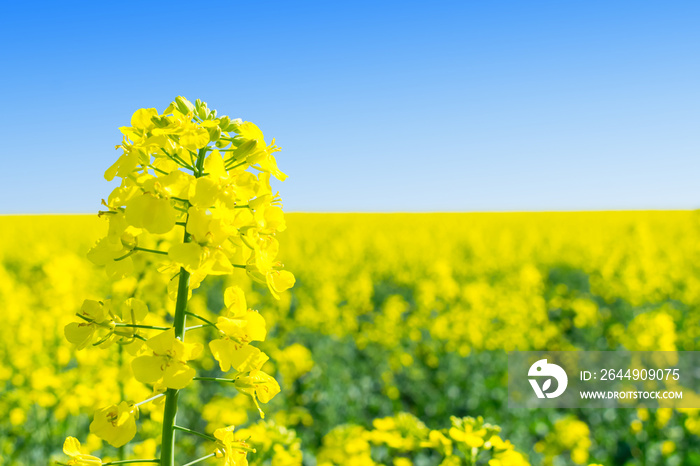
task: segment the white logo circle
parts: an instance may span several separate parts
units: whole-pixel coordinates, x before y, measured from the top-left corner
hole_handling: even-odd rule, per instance
[[[541,387],[535,379],[530,378],[529,381],[538,398],[555,398],[564,393],[568,383],[568,378],[566,373],[559,365],[547,363],[547,359],[542,359],[535,362],[530,368],[528,372],[528,377],[548,377]],[[557,381],[556,390],[550,392],[552,377]]]

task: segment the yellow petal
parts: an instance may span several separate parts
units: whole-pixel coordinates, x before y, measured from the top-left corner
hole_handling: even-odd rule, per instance
[[[165,192],[172,197],[182,198],[186,198],[189,192],[190,184],[194,183],[195,179],[193,176],[182,171],[175,169],[167,175],[159,177],[158,181]]]
[[[261,371],[257,370],[252,372],[249,376],[240,377],[236,380],[235,385],[238,390],[251,395],[254,393],[258,400],[263,403],[269,402],[274,396],[280,392],[280,386],[274,378]]]
[[[270,153],[262,151],[250,157],[246,160],[258,169],[269,173],[280,181],[285,181],[288,176],[278,168],[275,157]]]
[[[232,341],[227,339],[212,340],[209,344],[210,349],[216,360],[219,361],[222,371],[226,372],[231,368],[239,372],[247,372],[260,367],[269,359],[268,356],[257,348],[249,345],[239,345]]]
[[[154,234],[164,234],[171,230],[175,226],[176,218],[176,212],[169,200],[158,198],[148,193],[144,193],[129,200],[126,205],[126,219],[129,224],[139,228],[144,228]]]
[[[71,457],[75,457],[81,454],[80,449],[80,442],[76,438],[72,437],[67,437],[64,443],[63,448],[63,452],[67,455]]]
[[[163,373],[161,368],[163,363],[162,358],[160,357],[144,355],[136,358],[132,361],[132,370],[136,379],[141,382],[151,384],[157,382],[162,377]]]
[[[173,327],[151,338],[147,341],[147,345],[157,354],[161,355],[165,354],[168,350],[172,349],[176,339]]]
[[[169,232],[175,225],[177,215],[175,210],[168,199],[153,199],[151,203],[148,217],[144,220],[144,228],[150,232],[156,234],[163,234]]]
[[[125,344],[122,343],[121,346],[132,356],[137,356],[139,353],[141,348],[143,347],[144,343],[142,340],[138,339],[134,339],[131,343]]]
[[[193,343],[191,344],[185,343],[182,344],[185,346],[184,359],[189,360],[196,359],[202,352],[203,348],[202,344],[198,343]]]
[[[173,261],[178,263],[185,267],[188,271],[193,272],[201,266],[203,250],[197,243],[190,242],[188,243],[183,243],[172,245],[168,252],[168,255]]]
[[[132,127],[142,129],[147,129],[155,125],[150,119],[154,116],[158,116],[158,111],[154,108],[143,108],[138,110],[132,115],[131,122]]]
[[[277,381],[269,375],[263,372],[259,371],[252,377],[255,379],[256,387],[256,395],[260,402],[265,403],[269,402],[276,394],[280,393],[280,387]]]
[[[194,205],[205,209],[211,207],[214,203],[215,198],[218,193],[219,188],[216,182],[210,177],[202,177],[197,179],[193,186],[193,191],[190,195],[190,202]]]
[[[237,286],[231,286],[224,291],[224,302],[228,311],[232,317],[242,315],[247,311],[247,306],[243,290]]]
[[[207,173],[215,180],[228,177],[228,175],[225,169],[224,160],[221,154],[218,150],[214,150],[207,157],[204,162],[204,168]]]
[[[100,240],[88,251],[87,256],[90,261],[99,266],[103,266],[106,264],[123,255],[125,251],[121,241],[114,242],[110,241],[108,237],[105,237]]]
[[[266,336],[266,323],[264,319],[261,314],[253,310],[249,310],[246,315],[246,319],[248,323],[247,329],[249,337],[251,341],[264,341]]]
[[[231,360],[229,347],[233,342],[227,340],[217,339],[209,342],[209,347],[215,359],[219,362],[221,370],[225,372],[229,371],[231,367]]]
[[[482,446],[485,442],[484,439],[473,434],[469,434],[465,437],[464,441],[467,445],[473,448],[477,448]]]
[[[293,287],[295,283],[295,279],[294,275],[290,272],[285,270],[277,271],[272,273],[272,282],[274,287],[276,291],[281,292]]]
[[[139,153],[135,151],[122,154],[112,166],[105,171],[104,176],[107,181],[111,181],[115,176],[126,177],[137,168],[139,161]]]
[[[222,250],[218,249],[212,252],[209,257],[206,261],[204,265],[207,272],[212,275],[229,275],[233,273],[233,266],[228,258]]]
[[[137,323],[143,320],[147,316],[148,312],[148,308],[146,304],[142,301],[138,299],[134,298],[130,298],[125,301],[125,308],[122,314],[123,320],[131,322],[133,313],[134,322]]]
[[[108,181],[112,181],[116,175],[119,167],[119,165],[121,158],[120,158],[107,169],[104,174],[104,178]]]
[[[283,212],[281,208],[276,206],[270,206],[264,210],[264,214],[265,226],[266,230],[283,232],[286,228],[286,225]]]
[[[233,441],[234,437],[233,433],[235,428],[234,426],[228,426],[228,427],[216,429],[214,432],[214,437],[221,441],[225,443],[229,443]]]
[[[203,241],[209,231],[209,227],[211,222],[211,215],[207,214],[206,209],[195,207],[188,208],[187,231],[189,233],[199,242]]]
[[[110,406],[97,410],[90,426],[90,431],[115,447],[119,447],[124,445],[130,441],[136,434],[135,416],[132,412],[121,418],[121,422],[114,422],[114,419],[120,419],[120,409],[115,405]]]
[[[264,137],[262,132],[257,125],[251,122],[243,122],[238,124],[234,121],[235,126],[233,131],[237,133],[242,137],[246,139],[258,140],[260,142],[264,143]]]
[[[216,326],[228,336],[240,340],[246,340],[246,331],[247,321],[240,319],[234,319],[223,317],[219,317]]]
[[[108,215],[109,227],[107,237],[111,243],[116,243],[120,242],[122,234],[125,232],[129,225],[126,221],[125,216],[123,212],[119,212],[112,214]]]
[[[163,382],[167,387],[175,389],[183,389],[191,382],[196,373],[194,369],[183,363],[171,363],[165,370],[163,377]]]
[[[81,314],[86,317],[98,323],[104,322],[107,312],[103,304],[95,300],[85,299],[81,307]]]
[[[65,326],[64,331],[65,336],[68,341],[76,346],[78,350],[85,348],[91,341],[96,329],[94,325],[86,322],[84,323],[73,322]]]
[[[271,294],[277,299],[279,299],[278,293],[285,291],[290,288],[295,284],[295,278],[292,273],[284,270],[281,271],[273,270],[266,274],[266,281]]]
[[[180,144],[184,147],[191,150],[196,150],[206,146],[210,139],[209,132],[204,128],[198,127],[194,127],[180,136]]]

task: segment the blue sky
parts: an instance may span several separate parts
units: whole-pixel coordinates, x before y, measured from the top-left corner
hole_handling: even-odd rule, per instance
[[[56,213],[95,212],[112,187],[101,176],[118,154],[113,148],[121,140],[117,127],[127,125],[134,110],[146,106],[163,110],[176,95],[202,99],[221,113],[255,122],[283,148],[277,161],[290,178],[277,186],[289,211],[427,211],[681,209],[700,207],[700,27],[700,2],[546,2],[526,1],[400,2],[237,2],[40,3],[4,2],[0,10],[0,81],[5,111],[0,113],[0,161],[4,167],[0,189],[0,213]]]

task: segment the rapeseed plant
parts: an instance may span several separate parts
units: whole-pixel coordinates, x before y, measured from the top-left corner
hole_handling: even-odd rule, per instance
[[[106,462],[80,453],[80,445],[74,437],[67,438],[63,451],[72,458],[68,464],[158,463],[164,466],[174,466],[176,455],[176,431],[187,432],[215,443],[211,454],[187,463],[193,464],[211,457],[222,458],[226,466],[247,465],[247,453],[256,451],[234,433],[234,426],[222,426],[209,435],[176,424],[180,392],[195,380],[229,384],[252,399],[264,417],[258,403],[266,403],[281,390],[275,379],[261,370],[269,357],[251,343],[266,340],[266,322],[258,312],[248,308],[241,287],[232,286],[224,291],[225,312],[215,323],[187,308],[191,294],[207,276],[228,275],[241,268],[254,280],[266,285],[274,297],[294,285],[295,277],[276,260],[278,244],[275,234],[286,229],[279,193],[271,193],[270,176],[283,181],[287,176],[279,170],[273,154],[279,150],[273,141],[268,145],[256,124],[218,115],[198,99],[194,104],[179,96],[161,114],[154,108],[139,109],[132,115],[130,127],[122,127],[121,156],[104,174],[107,181],[119,176],[122,182],[103,203],[107,208],[99,214],[108,221],[108,233],[88,253],[89,260],[103,267],[113,281],[143,276],[143,267],[155,268],[170,281],[161,291],[171,297],[175,308],[164,326],[143,323],[149,313],[148,304],[135,296],[84,301],[77,320],[65,326],[65,336],[79,351],[91,345],[109,349],[116,343],[134,356],[131,366],[135,379],[151,387],[154,395],[138,403],[125,400],[97,409],[89,431],[118,448],[132,440],[136,434],[140,405],[164,400],[160,457]],[[199,377],[191,363],[203,353],[203,344],[185,342],[186,332],[209,326],[220,336],[207,345],[224,373],[233,371],[229,377]],[[202,323],[187,328],[187,316]],[[134,258],[145,255],[150,259],[136,263]]]

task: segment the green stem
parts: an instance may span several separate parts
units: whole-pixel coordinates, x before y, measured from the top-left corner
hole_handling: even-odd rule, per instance
[[[197,325],[188,327],[185,328],[185,331],[188,331],[205,327],[207,327],[210,325],[208,324],[201,324]]]
[[[230,383],[234,383],[236,381],[232,379],[221,378],[215,377],[194,377],[193,380],[208,381],[226,382]]]
[[[115,323],[116,328],[117,327],[121,327],[140,328],[146,329],[163,330],[169,330],[169,327],[156,326],[146,325],[137,324],[133,324]]]
[[[159,394],[145,400],[135,404],[134,406],[138,407],[138,406],[142,405],[159,398],[163,396],[165,396],[165,394]]]
[[[179,390],[170,388],[166,392],[166,397],[164,410],[161,449],[161,466],[175,466],[175,426],[178,404]],[[186,311],[189,289],[190,273],[182,267],[179,273],[178,294],[177,292],[176,305],[173,326],[176,338],[184,342],[186,319],[187,311]],[[203,171],[204,158],[207,151],[199,149],[196,164],[197,169],[194,173],[195,177],[200,177]],[[185,229],[183,243],[187,243],[191,241],[191,236],[187,231],[186,224]],[[185,222],[187,225],[188,217]]]
[[[162,174],[168,175],[168,172],[162,170],[157,168],[152,165],[148,165],[149,168],[153,169],[153,170]]]
[[[133,460],[121,460],[113,461],[105,463],[102,463],[103,466],[120,464],[139,463],[160,463],[160,460],[156,459],[135,459]]]
[[[177,155],[177,153],[171,154],[167,152],[164,148],[160,148],[169,158],[185,168],[186,168],[194,172],[195,171],[193,167],[185,162],[182,158]]]
[[[119,464],[140,463],[160,463],[160,460],[156,459],[151,459],[153,460],[125,460],[111,461],[108,463],[102,463],[102,466],[106,466],[109,464]]]
[[[114,259],[114,261],[120,261],[134,254],[135,252],[133,249],[127,253],[126,254]]]
[[[124,383],[121,377],[118,378],[118,383],[120,396],[120,400],[124,400],[125,398]],[[123,347],[119,345],[118,348],[118,366],[121,371],[123,364]],[[118,448],[118,456],[119,460],[125,460],[125,448],[126,447],[122,446]]]
[[[216,442],[217,440],[215,437],[202,433],[177,425],[175,425],[173,429],[178,430],[185,432],[201,437],[208,440]]]
[[[213,453],[208,455],[197,459],[182,466],[190,466],[205,460],[212,457],[216,455],[216,453]]]
[[[198,319],[214,327],[216,327],[216,324],[215,324],[201,316],[198,315],[198,314],[187,311],[186,310],[186,314],[193,317]]]
[[[198,151],[196,163],[196,167],[198,172],[196,176],[201,177],[203,173],[203,165],[206,154],[206,148],[203,148]]]
[[[135,251],[140,251],[147,252],[164,255],[168,255],[168,252],[151,249],[144,248],[140,247],[136,247],[132,250]]]
[[[114,331],[110,331],[107,335],[95,343],[91,344],[94,346],[97,346],[103,343],[109,339],[114,333]]]
[[[170,388],[166,392],[166,397],[164,411],[161,454],[161,466],[174,466],[174,450],[175,442],[174,427],[176,418],[179,390]],[[185,312],[188,295],[190,274],[183,268],[181,268],[179,277],[178,292],[176,302],[176,307],[174,321],[175,337],[181,340],[184,336],[185,320],[186,316]],[[189,234],[185,233],[185,242],[189,242]]]

